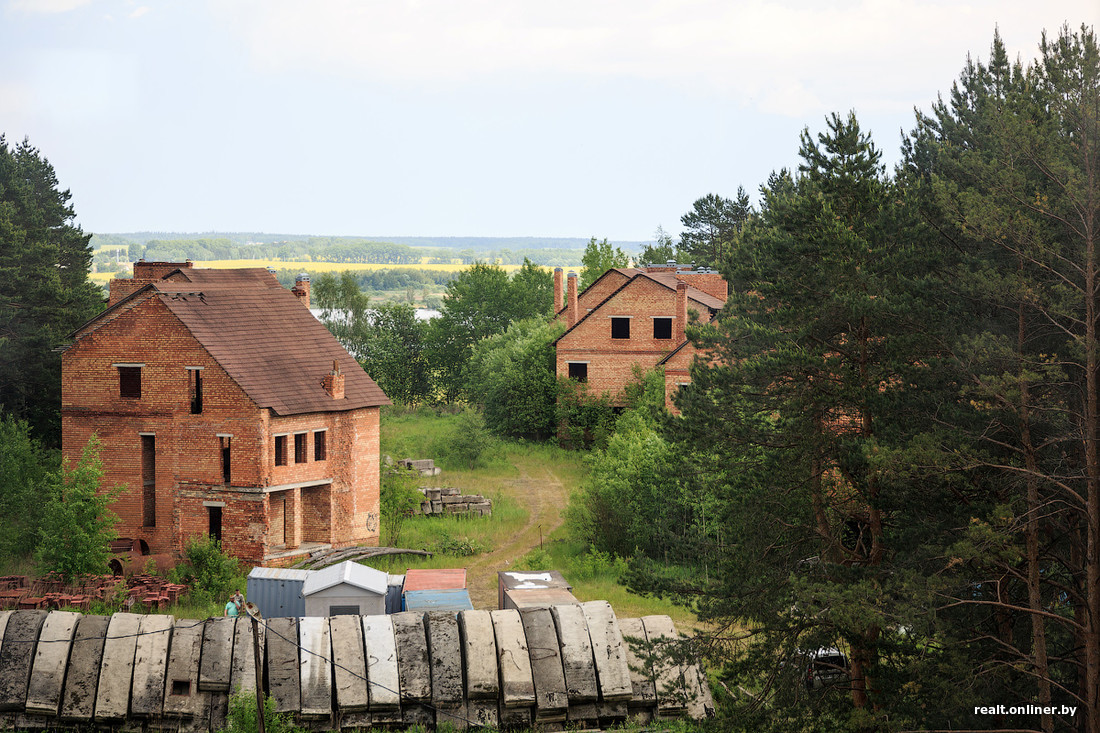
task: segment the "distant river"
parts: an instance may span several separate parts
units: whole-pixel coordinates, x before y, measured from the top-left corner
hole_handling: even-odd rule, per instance
[[[435,309],[421,308],[415,308],[415,316],[418,321],[427,321],[440,316],[441,312]],[[310,308],[311,312],[319,320],[322,312],[320,309]]]

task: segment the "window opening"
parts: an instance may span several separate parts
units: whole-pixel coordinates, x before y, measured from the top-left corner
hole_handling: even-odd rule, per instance
[[[222,507],[218,506],[208,506],[208,533],[210,537],[220,542],[222,538]]]
[[[283,466],[287,465],[287,435],[275,436],[275,466]]]
[[[588,363],[568,362],[568,377],[582,383],[587,382]]]
[[[201,414],[203,410],[202,373],[200,369],[188,369],[189,388],[190,400],[190,410],[191,414]]]
[[[170,694],[178,696],[187,696],[191,694],[191,684],[190,680],[172,680]]]
[[[350,615],[359,615],[360,611],[360,607],[357,605],[331,605],[329,608],[329,616]]]
[[[306,445],[307,447],[307,434],[305,433],[294,434],[295,463],[305,463],[307,460]]]
[[[156,526],[155,500],[155,475],[156,471],[155,452],[155,435],[141,435],[141,442],[142,453],[141,458],[142,490],[143,526],[151,528]]]
[[[141,367],[137,366],[119,366],[119,394],[121,399],[141,399]]]
[[[611,337],[614,339],[630,339],[630,319],[625,317],[613,317],[611,320]]]
[[[653,318],[653,339],[672,339],[672,318],[662,317]]]
[[[327,431],[318,431],[314,433],[314,461],[325,461],[327,457],[327,452],[326,439]]]
[[[221,456],[222,474],[223,483],[228,485],[231,481],[231,437],[225,436],[219,437],[220,443]]]

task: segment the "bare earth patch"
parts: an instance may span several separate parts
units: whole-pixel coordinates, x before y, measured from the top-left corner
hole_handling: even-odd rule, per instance
[[[473,607],[492,609],[497,607],[497,572],[507,570],[516,560],[540,544],[540,535],[544,539],[563,522],[562,512],[568,500],[568,492],[560,479],[548,469],[541,469],[541,475],[530,476],[522,467],[520,478],[508,480],[501,484],[500,491],[526,509],[529,515],[526,525],[507,542],[491,552],[478,556],[467,565],[467,583]]]

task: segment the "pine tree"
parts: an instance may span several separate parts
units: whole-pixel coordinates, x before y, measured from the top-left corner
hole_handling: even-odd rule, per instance
[[[12,148],[0,134],[0,279],[6,292],[0,297],[0,409],[28,421],[39,439],[50,446],[60,446],[61,360],[56,348],[62,345],[70,332],[102,308],[102,294],[87,279],[91,261],[90,238],[71,222],[75,215],[69,191],[61,191],[53,168],[27,140]]]

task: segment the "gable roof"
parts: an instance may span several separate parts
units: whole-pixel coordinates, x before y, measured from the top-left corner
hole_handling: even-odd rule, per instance
[[[77,334],[106,323],[118,311],[147,299],[156,299],[171,311],[258,407],[271,409],[278,415],[350,410],[391,404],[388,398],[354,359],[296,297],[262,267],[237,270],[177,270],[127,296],[77,330]],[[322,386],[322,379],[331,372],[334,361],[345,377],[345,398],[333,399]]]
[[[552,343],[556,344],[598,311],[613,298],[640,278],[646,278],[675,292],[678,281],[672,273],[650,273],[632,268],[614,268],[623,275],[629,272],[635,273],[631,277],[590,310],[577,320],[575,324],[564,332]],[[688,300],[693,301],[705,307],[713,313],[721,310],[726,302],[689,285],[686,292]]]
[[[349,560],[320,570],[314,571],[306,578],[302,588],[302,596],[309,596],[332,587],[342,584],[347,584],[380,595],[386,595],[388,583],[388,574],[376,569]]]

